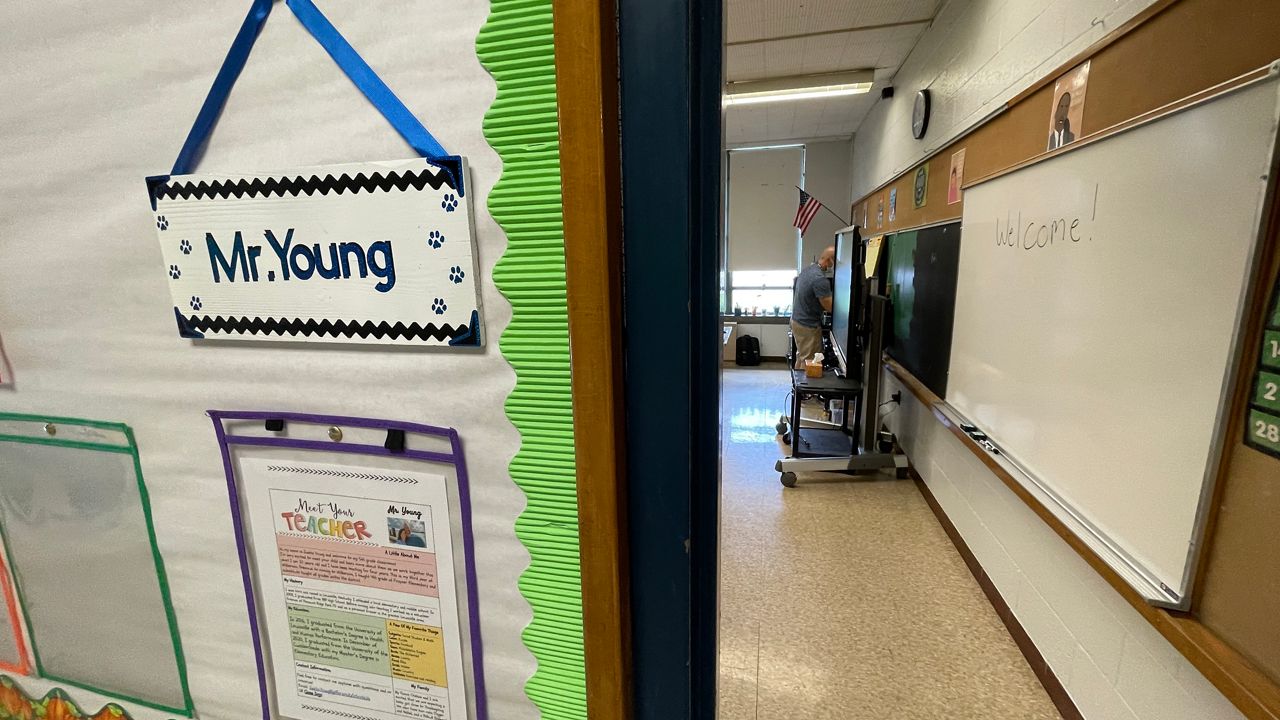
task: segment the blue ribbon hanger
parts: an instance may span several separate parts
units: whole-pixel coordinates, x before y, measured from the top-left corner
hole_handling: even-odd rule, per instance
[[[445,150],[310,0],[285,0],[285,4],[354,84],[419,155],[450,173],[459,194],[463,194],[459,161]],[[171,175],[181,175],[191,173],[198,163],[212,131],[276,0],[254,0],[250,10],[239,30],[174,164]]]

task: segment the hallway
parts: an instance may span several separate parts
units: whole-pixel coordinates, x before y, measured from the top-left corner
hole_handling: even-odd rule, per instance
[[[1033,720],[1060,716],[914,484],[884,475],[856,480],[840,474],[801,474],[798,488],[784,490],[772,465],[784,451],[773,429],[788,396],[787,378],[780,364],[756,369],[726,368],[723,374],[719,690],[720,720],[931,719]]]

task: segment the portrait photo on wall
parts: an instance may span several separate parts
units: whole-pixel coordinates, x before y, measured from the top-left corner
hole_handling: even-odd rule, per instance
[[[954,204],[960,201],[964,174],[965,149],[961,149],[951,156],[949,177],[948,181],[947,202],[948,205]]]
[[[1071,143],[1078,137],[1082,130],[1082,120],[1090,67],[1090,62],[1086,62],[1067,73],[1057,80],[1054,88],[1052,109],[1050,117],[1047,150],[1054,150]]]

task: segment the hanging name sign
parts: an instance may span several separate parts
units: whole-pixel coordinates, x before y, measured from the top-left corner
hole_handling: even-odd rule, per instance
[[[148,178],[147,183],[179,334],[185,338],[329,342],[423,346],[476,347],[484,344],[469,177],[466,160],[446,151],[309,0],[288,0],[284,3],[372,104],[421,157],[410,160],[315,167],[268,173],[195,173],[195,165],[273,5],[273,0],[255,0],[216,78],[170,174]]]
[[[479,300],[470,203],[463,191],[466,165],[458,161],[456,184],[451,172],[423,160],[353,164],[256,175],[183,175],[155,179],[150,185],[159,237],[179,331],[184,337],[466,346],[480,345]]]

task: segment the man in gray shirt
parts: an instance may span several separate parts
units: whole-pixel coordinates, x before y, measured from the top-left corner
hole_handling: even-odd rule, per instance
[[[797,347],[796,368],[803,368],[805,361],[822,350],[821,318],[824,311],[830,312],[832,308],[832,294],[831,285],[825,273],[835,266],[835,246],[828,246],[822,253],[817,262],[804,269],[797,278],[795,285],[790,326]]]

